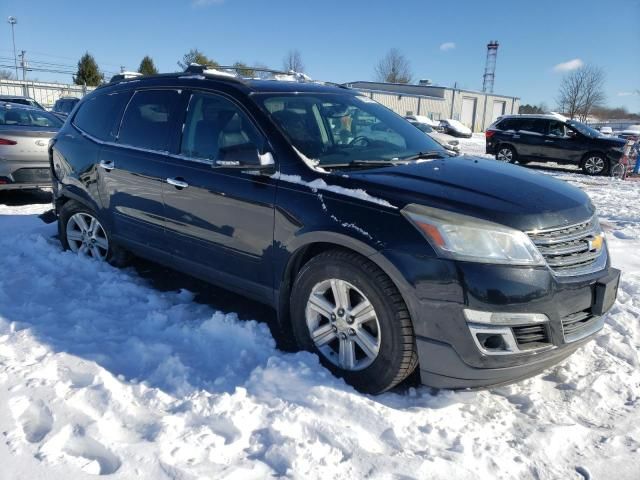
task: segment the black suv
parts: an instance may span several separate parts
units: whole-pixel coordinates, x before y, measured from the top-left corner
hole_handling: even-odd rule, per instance
[[[117,81],[97,89],[83,99],[52,143],[50,153],[60,237],[65,249],[121,265],[129,251],[272,305],[283,328],[291,332],[300,348],[316,352],[324,365],[364,392],[381,392],[399,383],[418,366],[423,383],[437,387],[459,388],[491,386],[531,376],[567,357],[603,327],[603,316],[615,301],[619,272],[610,268],[607,248],[593,206],[586,193],[563,182],[490,159],[454,157],[404,119],[357,91],[287,74],[277,74],[275,79],[244,79],[227,72],[191,67],[188,72]]]
[[[52,109],[52,112],[56,113],[63,116],[67,116],[71,113],[73,109],[80,100],[79,98],[75,97],[60,97],[55,103]]]
[[[598,131],[579,122],[556,115],[514,115],[501,117],[485,131],[486,153],[495,155],[497,160],[514,163],[515,162],[526,163],[530,161],[543,162],[552,162],[579,165],[587,175],[604,175],[609,173],[612,166],[618,163],[623,154],[625,142],[620,139],[603,135]]]

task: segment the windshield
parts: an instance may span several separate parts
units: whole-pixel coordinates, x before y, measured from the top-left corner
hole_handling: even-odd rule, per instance
[[[601,135],[601,133],[594,129],[580,122],[573,120],[569,120],[567,124],[582,134],[591,137],[597,137]]]
[[[355,164],[362,162],[378,162],[402,160],[428,153],[437,152],[447,156],[441,146],[401,117],[367,97],[349,94],[299,93],[258,94],[254,96],[259,105],[265,110],[297,149],[308,158],[318,161],[320,166]]]
[[[45,127],[59,129],[63,123],[59,118],[54,115],[44,111],[30,108],[4,108],[0,110],[0,125],[15,126]]]

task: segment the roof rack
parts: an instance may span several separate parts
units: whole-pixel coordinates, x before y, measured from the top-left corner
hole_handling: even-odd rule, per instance
[[[313,81],[309,76],[301,72],[276,70],[262,67],[240,66],[236,65],[230,66],[215,66],[192,63],[185,69],[185,73],[200,75],[217,75],[236,78],[240,80],[245,79],[270,79],[284,81],[308,82]],[[246,75],[247,72],[252,72],[253,76]]]

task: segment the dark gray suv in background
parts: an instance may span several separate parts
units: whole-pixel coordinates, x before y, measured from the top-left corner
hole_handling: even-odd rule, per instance
[[[625,141],[621,139],[604,135],[589,126],[574,120],[568,120],[562,116],[550,114],[551,115],[511,115],[501,117],[485,131],[486,153],[495,155],[498,161],[526,163],[530,161],[579,165],[587,175],[604,175],[609,173],[611,169],[622,157]]]
[[[616,297],[619,272],[610,266],[607,248],[593,205],[584,192],[554,178],[490,159],[449,156],[440,145],[398,115],[355,90],[309,80],[298,74],[275,72],[273,80],[246,79],[228,72],[192,66],[186,72],[115,81],[94,91],[83,99],[52,143],[50,157],[62,246],[83,255],[121,265],[127,251],[172,267],[263,302],[276,310],[282,328],[291,332],[299,347],[317,353],[324,365],[362,391],[377,393],[397,385],[418,366],[423,383],[437,387],[462,388],[496,385],[533,375],[566,357],[599,332]]]

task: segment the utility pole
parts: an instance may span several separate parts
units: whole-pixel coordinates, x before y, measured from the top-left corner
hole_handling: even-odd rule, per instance
[[[22,69],[22,80],[26,82],[26,74],[27,66],[26,59],[25,54],[26,56],[26,52],[25,50],[21,50],[20,58],[21,60],[20,64]]]
[[[13,16],[9,16],[8,18],[8,22],[11,26],[12,34],[13,47],[14,59],[14,64],[15,70],[16,80],[18,80],[18,73],[17,58],[16,53],[15,38],[14,27],[16,23],[17,25],[17,18]]]

